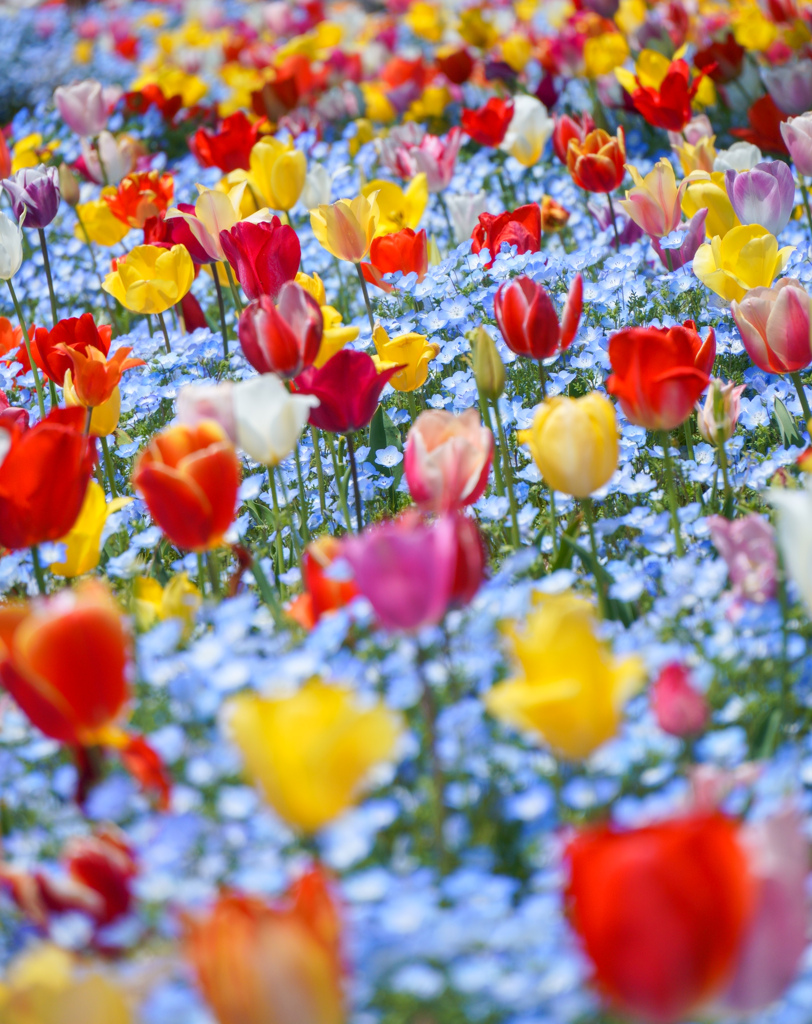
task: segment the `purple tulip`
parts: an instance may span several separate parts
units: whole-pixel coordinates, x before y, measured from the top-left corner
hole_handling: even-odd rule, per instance
[[[705,241],[705,223],[708,213],[708,208],[702,208],[696,213],[687,224],[682,232],[682,240],[678,247],[674,248],[663,246],[664,239],[657,239],[652,237],[650,241],[665,267],[671,270],[678,270],[692,261],[701,244]],[[677,231],[671,234],[676,235]]]
[[[725,174],[726,191],[735,212],[742,224],[750,225],[755,224],[763,227],[774,235],[778,235],[786,226],[793,211],[795,195],[795,183],[789,167],[780,160],[761,162],[749,171],[728,170]]]
[[[764,603],[774,596],[777,584],[777,555],[774,529],[766,518],[756,513],[749,513],[741,518],[733,521],[717,515],[708,518],[711,540],[727,564],[735,602],[735,614],[742,610],[745,602]]]
[[[802,114],[812,108],[812,59],[806,58],[773,68],[764,68],[761,73],[766,89],[779,109],[786,114]]]
[[[24,168],[2,182],[2,186],[10,197],[14,217],[19,221],[25,213],[24,227],[42,229],[52,222],[59,206],[61,196],[58,178],[58,168],[42,165],[32,168]]]

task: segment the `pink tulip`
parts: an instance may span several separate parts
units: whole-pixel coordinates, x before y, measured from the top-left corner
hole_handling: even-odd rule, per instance
[[[774,531],[768,520],[756,513],[750,513],[733,522],[721,516],[710,516],[708,520],[712,541],[727,564],[734,595],[739,599],[761,604],[772,598],[776,591],[777,568],[777,557]]]
[[[492,458],[494,441],[492,432],[481,423],[479,412],[473,407],[458,415],[442,410],[426,410],[419,415],[409,432],[405,451],[404,470],[412,498],[424,511],[439,512],[453,511],[477,501],[487,486]]]
[[[84,138],[98,135],[106,126],[109,115],[110,106],[101,83],[91,79],[65,86],[59,86],[54,93],[54,100],[61,117],[68,127]]]
[[[791,373],[803,369],[812,361],[812,347],[810,343],[810,312],[812,301],[799,281],[789,278],[783,278],[770,288],[760,287],[749,290],[741,302],[732,301],[731,311],[741,335],[745,348],[756,366],[768,373]]]
[[[214,420],[220,425],[234,444],[237,440],[237,427],[234,407],[233,382],[226,381],[214,384],[200,384],[188,385],[181,388],[176,399],[176,421],[193,427],[205,420]]]
[[[381,144],[381,159],[386,167],[403,178],[412,178],[421,171],[426,174],[429,191],[436,193],[448,188],[453,175],[457,157],[462,140],[462,128],[456,127],[451,129],[445,139],[428,134],[420,136],[419,129],[405,125],[398,129],[394,129],[388,138]]]
[[[812,110],[799,116],[790,118],[780,124],[781,133],[798,173],[804,176],[812,176]]]
[[[809,920],[806,890],[809,856],[808,844],[804,835],[801,815],[791,808],[786,808],[768,819],[745,824],[741,835],[757,885],[755,905],[738,957],[733,979],[722,1001],[723,1008],[738,1015],[763,1008],[778,999],[795,977],[806,946],[806,937]]]
[[[699,431],[704,440],[714,446],[729,439],[735,431],[741,408],[740,399],[746,385],[736,386],[731,382],[725,383],[720,379],[712,378],[704,403],[697,406],[697,423]]]
[[[775,67],[766,67],[762,69],[762,79],[767,90],[778,109],[787,114],[801,114],[812,108],[812,58],[806,58]]]
[[[674,736],[683,737],[694,735],[702,731],[707,723],[709,711],[706,699],[693,685],[689,671],[686,666],[678,662],[671,662],[663,668],[651,689],[651,704],[659,726],[664,731]]]
[[[472,598],[482,580],[485,562],[484,548],[474,521],[459,514],[445,515],[430,523],[415,510],[409,510],[397,518],[371,527],[356,536],[348,536],[342,543],[342,555],[351,565],[357,590],[371,602],[379,623],[384,629],[411,631],[439,623],[452,603],[464,603]]]

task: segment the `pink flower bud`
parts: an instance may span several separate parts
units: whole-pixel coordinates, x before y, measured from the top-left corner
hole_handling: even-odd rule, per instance
[[[675,736],[684,737],[696,734],[702,731],[707,722],[709,710],[705,697],[693,686],[689,670],[680,662],[671,662],[664,667],[651,689],[651,703],[658,724],[663,731]]]
[[[720,379],[712,377],[704,404],[697,406],[699,431],[705,441],[715,446],[728,440],[734,434],[740,411],[740,399],[746,385],[736,386],[731,382],[725,383]]]

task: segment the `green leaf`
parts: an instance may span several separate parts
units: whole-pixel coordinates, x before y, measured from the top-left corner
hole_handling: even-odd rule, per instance
[[[378,451],[394,445],[398,451],[404,452],[399,430],[385,412],[383,406],[379,405],[371,421],[369,431],[369,451],[364,461],[372,465],[384,475],[392,478],[395,488],[399,483],[403,474],[403,462],[394,467],[389,468],[378,465],[375,461]]]
[[[785,449],[794,446],[803,446],[803,440],[794,417],[791,416],[783,402],[779,399],[775,397],[774,404],[774,413],[781,439]]]
[[[600,563],[596,561],[591,551],[585,548],[565,533],[562,538],[575,554],[577,554],[586,568],[604,588],[607,597],[606,604],[607,616],[610,620],[622,622],[627,627],[639,617],[636,607],[631,602],[618,600],[608,596],[608,589],[614,581],[612,577]]]

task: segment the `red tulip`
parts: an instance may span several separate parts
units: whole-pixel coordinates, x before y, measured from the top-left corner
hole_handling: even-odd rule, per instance
[[[691,103],[701,83],[703,75],[698,73],[690,82],[690,68],[683,59],[673,60],[659,88],[643,86],[637,78],[637,86],[630,95],[636,109],[650,125],[671,131],[681,132],[692,116]]]
[[[730,134],[750,143],[762,150],[785,155],[790,155],[781,132],[781,124],[790,117],[779,109],[770,95],[766,94],[754,102],[748,111],[749,128],[730,128]]]
[[[567,159],[567,167],[576,185],[587,191],[597,193],[609,193],[618,188],[624,178],[626,153],[624,129],[620,126],[615,137],[600,129],[596,129],[587,134],[582,143],[572,137],[568,142]]]
[[[419,282],[424,278],[428,268],[428,247],[426,231],[422,230],[417,233],[411,228],[405,228],[400,231],[372,239],[370,250],[370,263],[362,263],[361,268],[366,280],[385,291],[392,292],[393,286],[383,280],[383,275],[399,271],[406,275],[415,271]]]
[[[218,167],[225,175],[236,170],[250,170],[250,152],[258,138],[260,122],[251,122],[243,111],[239,110],[221,121],[215,133],[201,127],[189,140],[189,148],[202,167]]]
[[[12,435],[17,432],[23,432],[29,427],[29,414],[27,410],[20,407],[11,406],[5,393],[0,390],[0,431],[5,431]]]
[[[708,385],[715,356],[715,332],[711,328],[703,343],[693,321],[689,321],[671,328],[639,327],[623,329],[610,337],[608,351],[613,372],[607,381],[607,390],[618,398],[623,411],[631,422],[653,430],[671,430],[682,423],[691,413],[700,395]]]
[[[279,217],[275,216],[270,221],[255,223],[244,221],[237,224],[229,231],[220,231],[220,239],[224,253],[249,299],[254,300],[265,294],[274,301],[283,283],[294,279],[299,268],[301,257],[301,246],[295,231],[288,225],[282,225]]]
[[[438,69],[454,84],[461,85],[469,79],[474,69],[474,61],[467,49],[464,46],[450,52],[435,55]]]
[[[694,67],[704,71],[715,83],[724,85],[731,82],[738,78],[742,71],[745,52],[745,48],[736,41],[732,32],[728,31],[723,40],[712,41],[708,46],[696,52],[694,56]]]
[[[589,133],[594,130],[595,124],[590,114],[585,112],[581,116],[564,114],[556,116],[552,139],[553,150],[562,164],[567,165],[567,155],[569,140],[573,139],[581,145]]]
[[[318,428],[335,433],[347,433],[367,427],[374,414],[382,391],[393,375],[405,367],[401,365],[386,368],[379,373],[371,357],[367,353],[343,348],[320,368],[310,367],[297,377],[294,383],[297,392],[315,395],[321,403],[310,411],[309,422]]]
[[[83,434],[87,411],[76,407],[66,409],[55,409],[31,429],[23,430],[19,424],[10,431],[10,446],[0,466],[0,545],[15,550],[64,537],[74,524],[79,514],[96,459],[95,443]]]
[[[323,317],[320,306],[306,290],[290,280],[281,286],[276,307],[268,296],[262,296],[250,304],[239,317],[239,340],[247,360],[260,373],[275,373],[287,379],[296,376],[313,363],[318,354],[323,332]]]
[[[341,554],[341,545],[338,539],[330,535],[323,535],[307,545],[302,556],[301,569],[305,593],[296,598],[287,609],[288,614],[307,630],[312,629],[324,614],[342,608],[357,596],[358,590],[352,580],[331,579],[327,572],[332,564]]]
[[[482,213],[472,233],[472,253],[477,254],[484,248],[488,249],[492,258],[486,266],[490,267],[499,253],[503,242],[510,246],[517,245],[517,253],[536,252],[540,250],[541,230],[541,213],[538,204],[532,203],[498,215]]]
[[[159,245],[168,249],[177,244],[183,245],[196,265],[208,264],[213,260],[211,256],[195,236],[186,218],[174,216],[167,219],[163,213],[147,220],[144,225],[144,244]],[[177,209],[186,215],[195,216],[195,205],[187,203],[177,203]]]
[[[578,274],[572,284],[563,310],[561,324],[553,303],[544,287],[525,275],[521,275],[500,285],[494,299],[495,316],[502,335],[509,348],[518,355],[537,360],[547,359],[569,347],[577,331],[582,311],[583,289],[582,275]]]
[[[496,148],[502,143],[513,115],[513,100],[491,97],[484,106],[476,110],[463,108],[461,115],[461,124],[464,131],[475,141],[484,146]]]
[[[64,383],[65,372],[72,369],[72,360],[68,349],[90,358],[90,349],[95,350],[106,358],[110,348],[112,329],[109,325],[97,326],[91,313],[86,313],[79,317],[60,320],[50,332],[45,328],[37,328],[35,335],[37,349],[42,361],[42,367],[47,376],[61,387]]]
[[[236,453],[222,428],[214,420],[206,420],[194,426],[180,425],[171,426],[156,434],[137,459],[132,476],[133,485],[142,495],[154,519],[172,543],[180,549],[203,551],[219,546],[234,517],[240,478],[240,464]]]
[[[732,973],[753,905],[754,885],[738,835],[740,825],[720,814],[695,815],[625,832],[605,826],[583,832],[570,843],[567,851],[570,873],[567,895],[572,920],[593,966],[598,987],[624,1012],[655,1024],[674,1024],[701,1012],[702,1004],[717,994]]]

